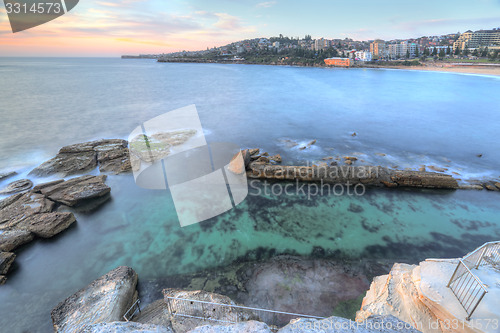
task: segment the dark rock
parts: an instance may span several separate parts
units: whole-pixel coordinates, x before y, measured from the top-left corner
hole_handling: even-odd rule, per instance
[[[40,184],[35,186],[32,190],[32,191],[37,193],[41,193],[41,190],[61,183],[64,182],[64,179],[60,179],[60,180],[53,181],[45,183]]]
[[[30,172],[30,175],[42,176],[47,176],[55,174],[59,174],[64,177],[70,175],[87,172],[95,168],[97,165],[96,151],[85,151],[77,153],[60,153],[55,157],[45,162]]]
[[[5,188],[1,190],[0,191],[0,195],[8,194],[12,194],[22,192],[30,189],[33,185],[33,184],[30,180],[26,179],[22,179],[22,180],[15,181],[11,183]]]
[[[0,252],[0,275],[6,275],[9,270],[16,256],[14,253],[8,252]]]
[[[16,229],[21,230],[26,230],[34,234],[39,237],[45,238],[49,238],[54,236],[59,233],[67,229],[70,225],[76,221],[75,217],[73,213],[67,212],[55,212],[49,213],[36,214],[23,220],[17,224]]]
[[[59,151],[60,154],[67,153],[80,153],[85,152],[94,151],[96,147],[104,147],[103,150],[110,146],[117,147],[121,146],[122,147],[127,147],[128,143],[126,140],[118,139],[103,139],[87,142],[75,144],[63,147]]]
[[[15,175],[18,173],[15,172],[7,172],[3,173],[0,173],[0,181]]]
[[[103,175],[100,176],[83,176],[75,178],[40,189],[41,193],[45,195],[52,200],[68,206],[74,206],[80,204],[85,201],[91,199],[106,196],[111,190],[104,182],[107,176]]]
[[[260,150],[261,149],[255,148],[253,149],[248,149],[249,154],[252,156],[259,154]]]
[[[409,171],[396,171],[392,177],[391,175],[391,180],[396,183],[400,186],[407,187],[435,188],[448,189],[458,189],[458,182],[453,177],[449,175],[431,172]]]
[[[142,324],[134,322],[120,322],[116,321],[118,322],[102,323],[87,326],[81,333],[174,333],[174,331],[169,327],[154,325]]]
[[[9,197],[0,202],[0,230],[10,229],[22,220],[36,214],[52,212],[55,204],[43,195],[38,193],[29,192],[24,194],[16,194]]]
[[[282,162],[282,158],[280,154],[275,154],[277,155],[274,155],[268,158],[272,161],[273,161],[277,163],[281,163]]]
[[[5,276],[1,275],[0,276],[0,285],[6,284],[5,283],[7,279]]]
[[[496,186],[493,184],[487,183],[489,184],[485,184],[485,188],[490,191],[500,191],[500,189]]]
[[[54,174],[60,174],[64,176],[87,172],[95,168],[99,161],[101,171],[118,173],[131,171],[128,147],[128,141],[119,139],[105,139],[100,140],[71,145],[61,148],[56,156],[33,170],[29,173],[39,176],[46,176]]]
[[[30,242],[33,240],[34,236],[32,233],[26,230],[0,230],[0,251],[8,252],[14,250],[20,246]]]
[[[125,266],[121,266],[94,281],[90,285],[74,294],[56,306],[51,312],[51,316],[53,323],[55,332],[81,332],[89,326],[100,323],[108,323],[123,320],[123,316],[137,299],[137,293],[136,289],[137,281],[137,275],[133,269]]]
[[[477,154],[476,156],[480,158],[484,155],[482,154]]]
[[[500,182],[496,182],[495,185],[500,191]]]

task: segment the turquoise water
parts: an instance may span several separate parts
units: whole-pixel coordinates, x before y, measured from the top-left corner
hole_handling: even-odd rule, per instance
[[[114,59],[0,59],[0,130],[0,170],[18,169],[21,179],[33,166],[54,155],[60,146],[101,137],[126,137],[135,126],[152,117],[195,102],[209,141],[233,141],[244,147],[261,147],[272,153],[281,153],[286,163],[315,161],[327,156],[356,154],[367,163],[416,167],[422,164],[442,166],[468,177],[497,178],[500,161],[496,136],[500,129],[500,97],[497,93],[500,83],[497,78],[438,73],[379,70],[345,70],[233,65],[175,64]],[[92,213],[77,211],[77,224],[54,239],[34,242],[17,251],[16,266],[6,285],[0,288],[0,332],[45,332],[51,329],[50,310],[60,301],[118,265],[130,265],[143,281],[210,268],[240,260],[260,259],[281,253],[355,259],[362,258],[387,258],[395,261],[416,262],[428,257],[457,257],[487,241],[500,238],[500,194],[483,191],[422,191],[368,190],[364,196],[316,196],[309,199],[300,195],[255,195],[255,188],[241,205],[219,217],[184,228],[180,227],[169,192],[144,190],[135,186],[132,175],[109,176],[107,183],[112,189],[112,199]],[[312,149],[303,151],[287,145],[285,140],[306,141],[318,139]]]

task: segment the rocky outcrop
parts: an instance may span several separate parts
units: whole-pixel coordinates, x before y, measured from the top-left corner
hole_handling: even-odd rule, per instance
[[[358,158],[346,156],[345,159],[348,164],[340,166],[334,165],[329,166],[325,164],[318,166],[286,166],[270,164],[269,158],[261,156],[249,164],[247,170],[247,174],[248,178],[281,180],[309,182],[319,182],[339,184],[361,184],[371,186],[400,187],[432,188],[439,189],[459,189],[458,181],[449,175],[439,173],[420,171],[393,170],[378,166],[350,166]],[[257,156],[253,154],[252,159]]]
[[[398,332],[411,333],[418,333],[419,331],[411,327],[409,324],[398,319],[393,316],[373,316],[362,322],[357,322],[338,317],[330,317],[322,320],[314,319],[299,319],[293,320],[286,326],[277,331],[280,333],[308,333],[312,332],[333,333],[372,333],[376,332],[381,333],[394,333]]]
[[[497,332],[496,327],[483,325],[475,325],[479,322],[493,321],[498,320],[498,311],[494,310],[494,304],[498,303],[493,285],[488,287],[491,293],[486,296],[476,310],[470,322],[465,319],[467,315],[457,298],[447,284],[457,266],[458,261],[453,259],[429,259],[417,265],[395,264],[388,275],[379,276],[374,279],[363,301],[361,309],[356,316],[356,321],[361,321],[373,315],[392,315],[408,323],[426,333]],[[500,273],[494,269],[485,272],[485,276],[497,277]]]
[[[7,185],[4,189],[0,190],[0,195],[11,194],[17,193],[29,190],[33,185],[33,184],[30,180],[26,179],[22,179],[22,180],[15,181]]]
[[[5,283],[7,279],[5,275],[7,274],[15,258],[16,257],[14,253],[6,252],[0,252],[0,285],[4,284]]]
[[[31,171],[31,174],[39,176],[46,176],[58,174],[64,177],[70,175],[87,172],[97,167],[98,163],[101,170],[116,173],[127,172],[131,170],[129,154],[127,147],[128,143],[126,140],[114,139],[104,139],[100,140],[71,145],[61,148],[56,156]]]
[[[36,214],[23,220],[16,225],[16,231],[26,231],[31,233],[38,237],[45,238],[50,238],[67,229],[72,223],[76,222],[76,219],[73,213],[67,212],[54,212],[50,213]]]
[[[8,252],[0,252],[0,275],[6,275],[9,270],[15,258],[16,257],[14,253]]]
[[[68,206],[74,206],[82,203],[90,199],[102,197],[110,193],[111,189],[103,182],[107,179],[105,175],[99,176],[83,176],[60,182],[45,184],[36,187],[35,190],[52,200]]]
[[[0,230],[0,251],[4,251],[8,252],[13,250],[20,246],[32,241],[34,237],[33,233],[26,230],[19,230],[13,229],[15,230]]]
[[[268,325],[262,322],[256,321],[247,321],[239,323],[230,325],[209,325],[199,326],[187,333],[270,333],[272,332]]]
[[[85,329],[90,329],[89,326],[101,323],[109,323],[123,320],[123,316],[137,298],[136,284],[137,286],[137,275],[133,269],[125,266],[121,266],[117,268],[94,281],[88,286],[69,297],[54,308],[51,312],[52,321],[56,332],[81,332]]]
[[[50,201],[44,195],[37,193],[30,192],[23,194],[15,194],[5,199],[0,202],[0,230],[9,230],[13,228],[21,221],[37,214],[47,213],[52,212],[55,206],[54,202]]]
[[[77,220],[72,212],[55,211],[58,203],[69,206],[75,206],[83,204],[100,204],[109,197],[110,188],[104,182],[106,175],[99,176],[83,176],[65,181],[59,180],[37,185],[30,192],[15,194],[0,201],[0,251],[11,251],[31,241],[36,237],[47,238],[53,237],[70,227]]]
[[[132,322],[113,322],[109,323],[101,323],[88,326],[80,333],[174,333],[172,329],[169,327],[154,325],[143,324]]]

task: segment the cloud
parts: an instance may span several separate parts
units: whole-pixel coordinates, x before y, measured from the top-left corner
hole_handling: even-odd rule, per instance
[[[256,7],[259,8],[268,8],[273,6],[278,2],[276,1],[268,1],[266,2],[262,2],[257,4]]]

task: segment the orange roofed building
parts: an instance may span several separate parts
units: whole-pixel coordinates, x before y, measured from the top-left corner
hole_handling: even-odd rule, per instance
[[[348,58],[344,58],[334,57],[332,58],[328,58],[324,60],[326,65],[332,66],[343,67],[350,67],[351,63],[351,60]]]

